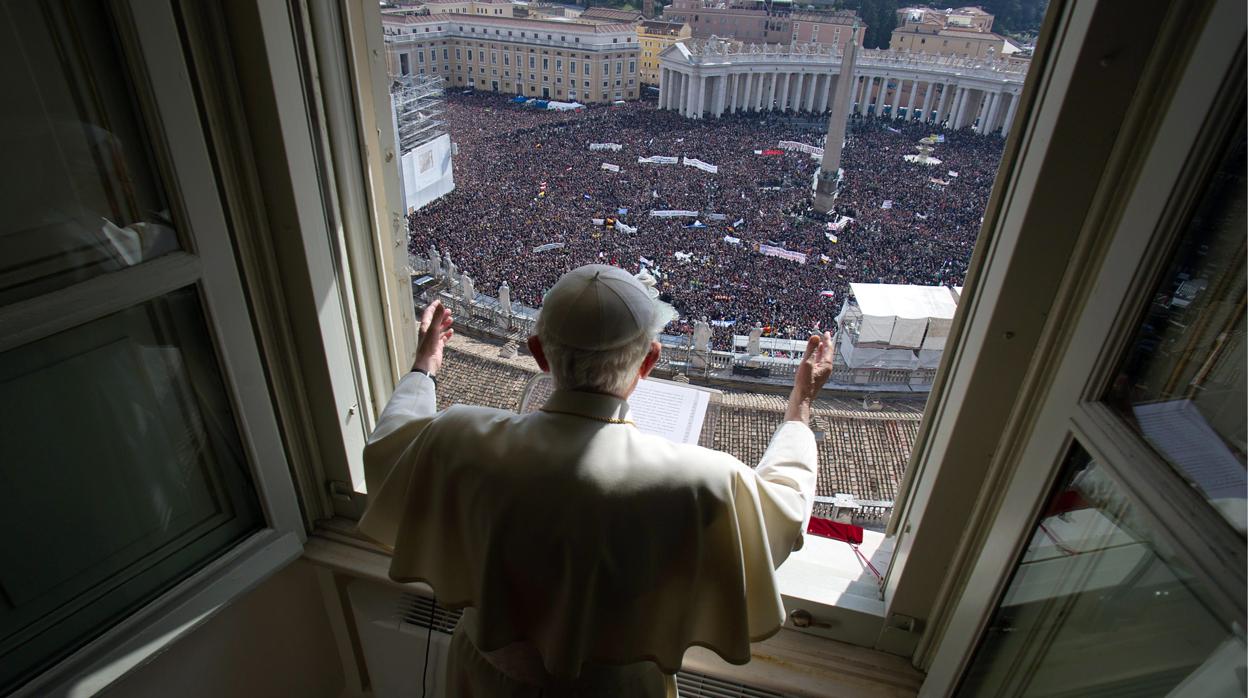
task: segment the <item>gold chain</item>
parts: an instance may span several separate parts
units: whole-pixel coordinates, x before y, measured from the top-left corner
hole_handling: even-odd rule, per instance
[[[624,424],[636,426],[632,420],[608,417],[598,417],[567,411],[554,410],[543,407],[540,411],[548,413],[579,417],[596,421],[613,424]]]

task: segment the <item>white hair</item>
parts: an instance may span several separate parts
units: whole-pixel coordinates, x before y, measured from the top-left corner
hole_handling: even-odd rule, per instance
[[[566,347],[549,340],[539,315],[537,332],[556,389],[583,391],[621,395],[628,390],[653,342],[656,334],[644,331],[635,339],[617,348],[599,351],[585,350]]]

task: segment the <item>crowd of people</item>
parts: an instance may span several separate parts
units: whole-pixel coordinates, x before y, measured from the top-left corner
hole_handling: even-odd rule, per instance
[[[740,114],[694,121],[644,102],[566,112],[542,111],[514,104],[498,94],[449,94],[445,118],[459,152],[454,159],[455,191],[410,215],[411,251],[424,257],[431,245],[451,257],[481,292],[492,294],[506,280],[514,302],[540,308],[542,294],[567,270],[586,263],[610,263],[637,272],[644,265],[658,277],[660,291],[682,314],[669,333],[687,333],[700,316],[713,321],[716,348],[727,348],[729,336],[760,322],[777,335],[798,335],[831,327],[852,282],[961,285],[1002,153],[1001,138],[883,119],[851,117],[842,162],[843,177],[836,213],[854,219],[838,231],[828,231],[826,218],[812,210],[812,180],[820,161],[801,151],[774,152],[782,139],[820,146],[824,133],[779,115]],[[716,174],[681,164],[638,164],[638,157],[692,157],[719,168]],[[939,165],[909,162],[921,139],[934,132],[944,137],[929,153]],[[806,254],[806,264],[760,253],[762,244]],[[651,210],[699,211],[697,218],[655,218]],[[593,223],[593,219],[620,221],[636,233]],[[588,149],[590,143],[618,143],[620,151]],[[619,166],[619,173],[602,169],[603,162]],[[564,246],[533,251],[550,243]]]

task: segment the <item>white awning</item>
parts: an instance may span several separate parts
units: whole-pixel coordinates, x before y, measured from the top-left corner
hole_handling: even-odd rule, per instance
[[[858,333],[858,344],[880,344],[909,349],[943,349],[951,321],[956,311],[956,301],[948,288],[939,286],[850,283],[851,291],[862,315]]]

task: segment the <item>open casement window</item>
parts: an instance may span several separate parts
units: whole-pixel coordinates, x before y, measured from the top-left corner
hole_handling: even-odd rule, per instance
[[[815,646],[828,637],[898,655],[931,672],[923,691],[937,695],[953,692],[993,612],[1059,478],[1073,478],[1093,461],[1136,507],[1152,512],[1156,497],[1133,494],[1137,484],[1103,444],[1130,436],[1142,453],[1152,453],[1156,482],[1173,484],[1179,476],[1142,437],[1104,405],[1108,372],[1118,367],[1179,237],[1179,200],[1194,202],[1215,165],[1208,152],[1229,146],[1227,115],[1243,115],[1241,81],[1227,71],[1242,62],[1243,21],[1221,17],[1234,4],[1205,2],[1175,8],[1166,3],[1077,2],[1056,0],[1051,4],[1009,139],[949,341],[890,527],[891,555],[881,593],[844,593],[876,584],[866,569],[815,594],[782,587],[789,610],[806,612],[785,637]],[[375,236],[400,235],[390,227],[401,214],[386,193],[398,192],[389,121],[385,51],[376,5],[356,0],[309,4],[315,55],[328,114],[337,79],[358,111],[327,122],[331,149],[355,132],[369,184],[362,186]],[[349,533],[365,501],[358,488],[347,488],[339,519],[320,527],[313,558],[341,572],[384,579],[386,560]],[[1221,534],[1238,535],[1208,504],[1176,498],[1178,509],[1205,512],[1190,520],[1219,525]],[[1127,200],[1166,207],[1139,222],[1125,224]],[[1224,620],[1226,590],[1243,580],[1216,583],[1217,617]],[[1109,263],[1108,249],[1130,242],[1138,247],[1120,262]],[[1111,439],[1088,436],[1111,417],[1120,420]],[[326,477],[333,483],[352,483],[351,472],[327,466]],[[1057,388],[1068,383],[1082,396],[1058,406]],[[1116,274],[1123,287],[1094,295],[1095,285]],[[1225,541],[1199,558],[1207,562],[1228,549]],[[1170,114],[1188,109],[1186,126],[1176,126]],[[340,177],[350,154],[346,148],[334,165]],[[1085,325],[1101,335],[1071,339]],[[1100,373],[1074,363],[1096,359]],[[1174,537],[1156,545],[1168,556]],[[373,394],[372,407],[379,410],[385,395]],[[733,669],[743,679],[755,667]]]
[[[946,610],[925,649],[930,667],[924,695],[1243,695],[1245,672],[1245,428],[1245,9],[1241,2],[1204,2],[1156,8],[1157,26],[1136,38],[1146,58],[1092,206],[1063,270],[1059,292],[1036,343],[1037,352],[984,478],[991,488],[950,579]],[[1106,70],[1133,57],[1118,51],[1098,56]],[[995,327],[998,333],[1014,331],[1008,319]],[[1092,9],[1093,25],[1105,8]]]
[[[10,498],[0,517],[9,533],[0,548],[0,692],[33,695],[92,694],[299,554],[304,533],[232,243],[172,6],[158,2],[74,3],[54,1],[0,3],[5,91],[3,197],[5,214],[0,232],[0,474]]]

